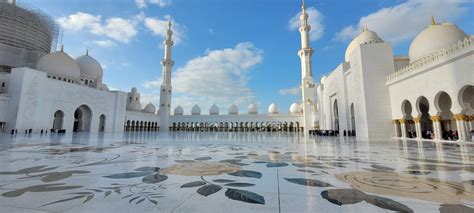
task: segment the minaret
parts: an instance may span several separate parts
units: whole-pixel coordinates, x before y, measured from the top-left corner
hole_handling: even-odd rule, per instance
[[[171,96],[172,92],[171,79],[171,73],[174,62],[171,58],[172,58],[172,47],[174,43],[172,40],[173,31],[171,29],[171,21],[168,22],[168,27],[166,39],[164,42],[164,57],[161,62],[162,66],[162,83],[160,89],[160,104],[159,108],[160,124],[160,131],[169,131],[170,116],[171,108]]]
[[[304,0],[303,0],[302,7],[302,12],[300,18],[300,28],[299,28],[301,36],[301,49],[297,52],[301,60],[302,84],[301,83],[302,95],[303,110],[304,120],[304,124],[305,132],[308,133],[308,131],[313,129],[313,113],[314,97],[313,93],[314,87],[312,76],[312,55],[314,51],[310,46],[309,41],[309,32],[311,28],[308,24],[308,15],[305,10]]]

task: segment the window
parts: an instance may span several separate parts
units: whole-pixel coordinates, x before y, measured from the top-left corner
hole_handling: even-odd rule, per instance
[[[5,82],[2,82],[2,87],[5,87]]]

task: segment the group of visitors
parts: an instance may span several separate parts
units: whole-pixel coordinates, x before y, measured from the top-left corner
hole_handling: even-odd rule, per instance
[[[55,133],[57,132],[59,134],[67,132],[64,130],[59,130],[51,129],[50,131],[51,133]],[[12,129],[10,132],[11,135],[15,135],[18,134],[18,129]],[[33,132],[33,129],[25,129],[25,132],[24,130],[25,135],[30,134]],[[40,132],[40,134],[47,134],[48,132],[48,130],[41,129]]]
[[[323,136],[339,136],[340,134],[339,130],[312,130],[311,129],[310,134],[314,135]],[[343,136],[356,136],[356,134],[355,130],[347,130],[349,131],[343,130]]]

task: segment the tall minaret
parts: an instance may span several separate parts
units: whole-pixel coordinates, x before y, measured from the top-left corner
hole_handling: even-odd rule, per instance
[[[162,66],[162,83],[160,89],[160,104],[159,108],[160,124],[160,131],[169,131],[170,116],[171,108],[171,97],[172,91],[171,80],[171,76],[172,66],[174,65],[174,61],[172,59],[172,47],[174,43],[172,39],[173,32],[171,29],[171,21],[168,22],[168,27],[166,39],[164,42],[164,57],[161,62]]]
[[[298,52],[299,57],[300,55],[301,61],[302,83],[301,85],[302,93],[303,113],[304,117],[304,127],[306,133],[313,128],[313,113],[314,97],[313,95],[314,85],[312,77],[312,55],[314,51],[310,46],[309,41],[309,32],[311,28],[308,24],[308,15],[305,10],[304,0],[303,0],[302,7],[302,12],[300,18],[300,28],[299,28],[301,36],[301,48]]]

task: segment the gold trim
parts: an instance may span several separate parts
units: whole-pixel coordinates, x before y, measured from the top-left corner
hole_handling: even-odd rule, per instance
[[[454,114],[454,116],[453,116],[456,121],[468,121],[469,119],[466,115],[462,114]]]
[[[431,120],[434,122],[440,122],[441,120],[441,116],[435,115],[437,116],[431,116]]]
[[[398,119],[394,119],[393,121],[392,119],[392,124],[398,124]]]
[[[421,121],[421,117],[419,116],[420,117],[416,117],[413,119],[415,123],[420,123]]]
[[[406,120],[404,119],[399,119],[398,122],[399,120],[400,124],[405,124],[406,122]]]

